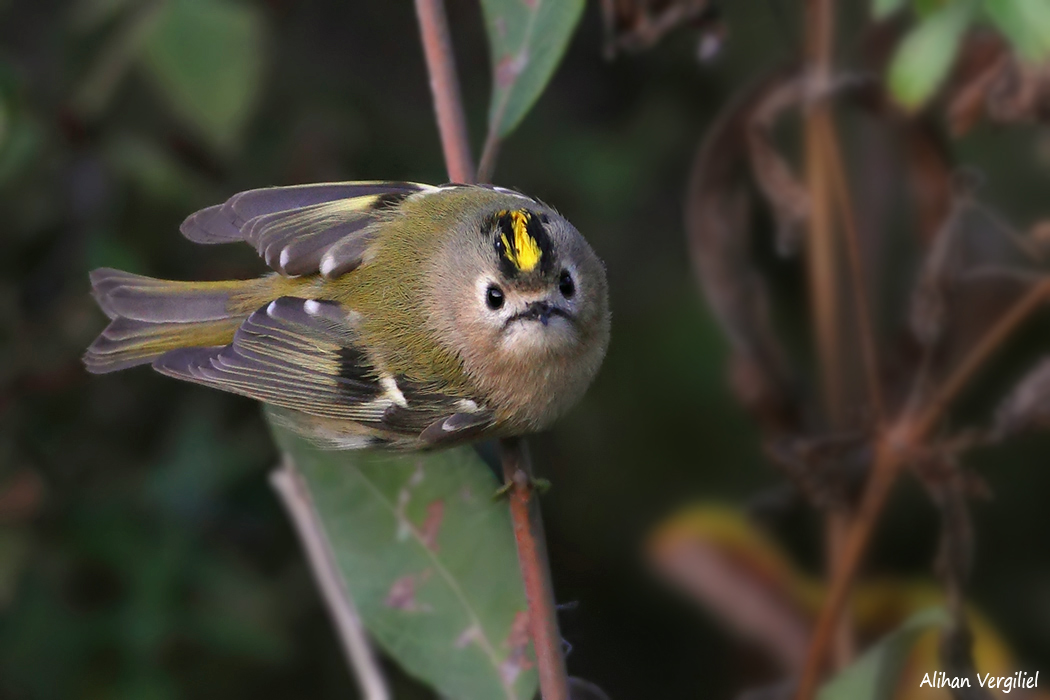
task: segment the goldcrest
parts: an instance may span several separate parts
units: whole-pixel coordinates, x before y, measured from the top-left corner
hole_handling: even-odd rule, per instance
[[[147,363],[162,374],[254,398],[277,408],[280,420],[320,444],[343,449],[379,446],[421,450],[482,438],[524,434],[546,428],[578,400],[597,374],[609,341],[610,317],[605,270],[592,248],[567,220],[543,203],[510,190],[488,186],[447,185],[438,187],[398,182],[350,182],[260,189],[244,192],[187,218],[180,230],[189,239],[202,245],[242,241],[252,244],[273,272],[257,279],[210,282],[164,281],[107,268],[91,273],[94,297],[112,321],[85,353],[86,369],[99,374]]]

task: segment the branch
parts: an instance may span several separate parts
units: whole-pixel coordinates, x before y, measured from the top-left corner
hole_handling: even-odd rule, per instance
[[[533,499],[531,467],[525,442],[520,438],[506,438],[500,441],[501,460],[505,477],[511,487],[509,495],[511,517],[517,545],[519,563],[526,594],[530,631],[537,660],[542,700],[568,700],[568,682],[551,581],[539,506]],[[445,158],[450,180],[463,183],[476,182],[467,139],[467,134],[447,23],[442,0],[415,0]],[[486,172],[491,173],[496,155],[495,146],[486,147]]]
[[[876,425],[882,424],[884,416],[884,404],[879,376],[879,365],[874,330],[874,308],[870,302],[860,250],[860,237],[849,187],[848,177],[845,170],[834,122],[828,118],[821,133],[824,151],[831,173],[831,178],[845,235],[847,256],[852,281],[854,309],[860,338],[860,347],[868,396]]]
[[[822,673],[827,650],[833,638],[855,574],[872,532],[902,465],[900,450],[907,442],[889,436],[879,441],[874,466],[855,517],[852,521],[844,543],[833,566],[833,573],[829,591],[821,609],[809,647],[795,698],[799,700],[810,700],[814,695]]]
[[[841,428],[844,421],[845,405],[842,320],[839,289],[840,275],[833,206],[836,198],[841,208],[844,227],[851,228],[852,216],[843,170],[837,160],[838,153],[833,119],[828,98],[832,72],[834,16],[832,0],[806,0],[806,68],[805,157],[807,185],[811,204],[809,235],[806,248],[810,303],[813,312],[816,350],[821,376],[821,392],[828,423],[835,428]],[[834,577],[848,551],[852,515],[847,507],[825,512],[824,521],[826,532],[825,549],[830,577]],[[832,636],[836,637],[836,663],[843,666],[849,663],[853,645],[852,620],[836,616],[826,631],[829,643]],[[877,402],[877,388],[871,399]],[[855,295],[858,306],[864,302]]]
[[[348,659],[365,700],[388,700],[392,697],[381,668],[373,652],[362,623],[336,564],[333,552],[318,518],[308,491],[290,456],[286,456],[283,465],[271,473],[270,482],[285,507],[305,551],[308,561]]]
[[[829,579],[833,577],[845,551],[852,515],[852,511],[842,508],[835,508],[828,511],[825,516],[826,530],[825,550],[827,559],[825,576]],[[844,616],[835,631],[834,638],[831,642],[832,665],[836,671],[846,668],[855,656],[856,642],[852,621]]]
[[[527,445],[522,438],[505,438],[500,441],[500,456],[506,483],[513,484],[509,497],[512,520],[529,611],[529,622],[537,659],[541,692],[544,700],[568,700],[567,676],[545,544],[545,538],[538,501],[534,498],[533,477]]]
[[[837,280],[838,270],[831,207],[831,179],[827,159],[823,157],[822,138],[830,118],[828,103],[824,98],[830,78],[832,9],[830,0],[808,0],[806,20],[807,32],[807,85],[809,91],[805,121],[805,149],[806,179],[811,201],[810,224],[806,248],[810,299],[814,317],[816,347],[821,373],[821,385],[825,409],[834,422],[841,414],[843,406],[842,377],[842,363],[839,328],[840,314]]]
[[[467,184],[475,182],[475,173],[470,149],[460,91],[443,0],[416,0],[415,4],[419,21],[424,51],[442,146],[450,181]]]
[[[1031,289],[1015,304],[1009,310],[962,360],[939,388],[916,419],[918,432],[926,433],[934,426],[948,406],[956,397],[976,371],[983,366],[989,357],[1032,312],[1050,297],[1050,280],[1044,280],[1033,285]]]

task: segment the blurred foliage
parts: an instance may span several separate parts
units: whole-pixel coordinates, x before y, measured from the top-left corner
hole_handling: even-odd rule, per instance
[[[904,39],[898,49],[890,69],[889,82],[894,94],[905,106],[913,108],[923,104],[946,77],[958,51],[959,44],[977,9],[977,1],[959,0],[947,4],[923,19]]]
[[[806,642],[825,595],[825,585],[791,563],[786,552],[757,527],[739,507],[703,502],[678,511],[655,529],[645,549],[655,571],[760,652],[788,678],[797,675],[803,662]],[[819,700],[889,699],[918,700],[943,697],[940,691],[920,686],[924,675],[944,671],[948,677],[954,676],[940,654],[940,632],[952,618],[944,611],[945,595],[932,580],[883,577],[859,581],[850,607],[856,638],[866,652],[826,683]],[[971,608],[965,612],[973,637],[973,658],[978,671],[996,676],[1013,674],[1022,666],[1005,640],[981,611]],[[1032,694],[1031,699],[1050,697]]]
[[[263,42],[263,19],[254,7],[216,0],[169,0],[163,6],[144,49],[143,64],[164,94],[171,108],[219,146],[227,146],[235,139],[249,116],[262,83]]]
[[[96,119],[105,110],[131,67],[138,67],[154,84],[170,110],[218,148],[228,150],[238,138],[263,84],[263,19],[257,7],[233,0],[82,0],[73,12],[73,24],[83,35],[101,34],[101,44],[74,96],[72,106],[81,118]]]
[[[896,98],[907,108],[914,109],[925,103],[944,82],[956,58],[963,37],[972,24],[979,21],[992,25],[1002,34],[1025,61],[1038,63],[1050,58],[1050,5],[1042,0],[913,0],[912,7],[918,19],[897,49],[889,70],[889,83]],[[877,19],[884,19],[907,6],[907,0],[871,0],[872,15]]]
[[[923,633],[945,626],[950,623],[950,616],[942,609],[930,609],[916,613],[897,629],[867,650],[862,656],[828,682],[818,696],[819,700],[889,700],[895,696],[896,682],[911,647]]]
[[[89,697],[353,697],[355,690],[291,531],[264,475],[278,461],[256,404],[138,371],[103,377],[85,376],[78,356],[105,322],[88,296],[87,271],[102,264],[175,279],[247,278],[262,271],[251,249],[196,249],[176,233],[183,216],[249,187],[340,179],[393,178],[437,182],[445,179],[411,3],[211,1],[188,11],[258,19],[221,21],[255,57],[230,62],[237,71],[259,71],[235,92],[247,107],[214,106],[212,116],[173,110],[167,83],[157,79],[142,43],[125,55],[97,112],[82,108],[96,65],[115,43],[149,40],[120,33],[156,5],[122,1],[10,0],[0,3],[0,214],[4,223],[0,286],[0,577],[11,592],[0,601],[0,697],[18,699]],[[598,381],[580,408],[533,445],[536,465],[556,486],[543,499],[558,598],[579,605],[561,615],[571,672],[594,681],[618,700],[649,697],[656,677],[665,698],[721,697],[772,678],[775,671],[751,643],[737,639],[638,565],[648,529],[699,495],[732,500],[757,518],[807,572],[819,569],[816,522],[759,451],[757,431],[730,394],[724,374],[725,342],[699,297],[687,263],[681,216],[683,185],[696,145],[721,105],[757,74],[794,54],[797,20],[779,3],[745,0],[723,5],[727,39],[714,64],[696,64],[697,34],[680,27],[648,54],[605,62],[603,24],[592,4],[551,85],[500,155],[499,180],[557,205],[585,234],[608,265],[614,316],[613,345]],[[1050,668],[1050,556],[1038,536],[1050,528],[1045,435],[974,455],[997,499],[976,509],[978,548],[972,597],[1013,647],[1024,668]],[[1025,224],[1045,216],[1050,140],[1045,125],[1006,130],[979,119],[955,145],[955,157],[988,173],[983,198]],[[935,545],[935,513],[915,486],[907,487],[884,520],[870,564],[873,572],[925,576]],[[474,0],[448,1],[474,143],[487,125],[490,74],[482,15]],[[1036,326],[998,359],[969,395],[965,412],[982,416],[1049,342]],[[796,268],[770,259],[783,324],[795,328],[807,315]],[[850,148],[879,157],[900,157],[859,120],[849,125]],[[843,37],[859,36],[868,8],[843,5]],[[390,667],[398,698],[429,698],[431,693]],[[865,192],[904,185],[859,172]],[[871,218],[897,234],[904,228],[897,211]],[[899,264],[892,273],[907,280],[915,271]],[[209,69],[200,93],[217,89]],[[218,137],[207,129],[228,118]]]

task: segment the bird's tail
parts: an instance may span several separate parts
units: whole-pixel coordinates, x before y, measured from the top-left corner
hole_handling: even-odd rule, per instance
[[[83,362],[91,373],[105,373],[151,362],[168,351],[185,347],[220,346],[231,342],[236,331],[246,316],[273,298],[274,279],[267,277],[245,281],[185,282],[161,280],[107,268],[92,271],[90,277],[94,297],[111,322],[86,351]]]

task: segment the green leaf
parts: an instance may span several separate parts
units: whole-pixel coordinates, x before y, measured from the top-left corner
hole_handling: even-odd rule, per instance
[[[493,76],[493,88],[489,114],[489,132],[502,139],[515,128],[544,89],[564,53],[584,8],[584,0],[481,0],[489,42]]]
[[[984,7],[985,12],[1002,33],[1008,38],[1015,48],[1025,59],[1035,62],[1044,60],[1050,57],[1050,3],[1045,0],[985,0]]]
[[[531,699],[538,685],[525,629],[526,602],[517,564],[516,551],[507,505],[491,498],[499,483],[470,446],[427,454],[321,450],[284,429],[273,426],[278,445],[291,456],[306,483],[351,596],[369,633],[404,669],[429,684],[443,696],[462,700]]]
[[[913,0],[912,6],[915,13],[920,19],[924,19],[936,12],[942,9],[954,0]]]
[[[934,93],[948,73],[954,61],[961,39],[969,24],[974,11],[974,2],[970,0],[956,0],[930,15],[911,30],[904,38],[898,48],[889,69],[889,83],[894,96],[907,109],[917,109]]]
[[[174,112],[220,148],[226,149],[234,145],[255,103],[262,82],[264,24],[256,7],[229,0],[168,0],[163,7],[144,48],[142,59],[147,72],[166,98]]]
[[[947,612],[940,608],[931,608],[917,613],[896,630],[885,637],[852,664],[837,675],[822,688],[817,700],[890,700],[893,696],[896,685],[908,653],[921,635],[932,628],[942,627],[951,621]]]
[[[874,18],[881,20],[900,10],[906,0],[872,0],[871,12]]]

